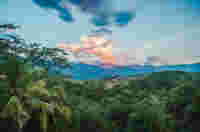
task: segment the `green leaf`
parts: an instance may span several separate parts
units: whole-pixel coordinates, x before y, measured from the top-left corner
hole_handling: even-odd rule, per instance
[[[10,98],[11,97],[7,94],[0,94],[0,105],[3,106],[7,104]]]
[[[9,86],[7,82],[0,82],[0,93],[2,94],[3,93],[7,93],[9,88]]]
[[[58,129],[61,129],[66,127],[66,120],[62,119],[56,119],[56,120],[55,124]]]
[[[54,88],[48,88],[48,91],[51,96],[57,96],[56,89]]]
[[[43,109],[41,113],[40,111],[40,123],[41,129],[44,131],[42,132],[47,132],[48,122],[48,116],[47,111],[46,113]]]
[[[35,104],[40,104],[41,100],[39,99],[41,98],[35,97],[32,98],[32,102],[33,106]]]

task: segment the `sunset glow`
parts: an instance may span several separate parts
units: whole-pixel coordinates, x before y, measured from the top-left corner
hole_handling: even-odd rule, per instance
[[[110,40],[105,40],[104,37],[100,36],[93,36],[91,37],[81,37],[80,42],[81,40],[81,44],[72,44],[62,43],[57,45],[57,47],[66,50],[64,51],[69,51],[75,54],[84,53],[94,55],[98,57],[103,65],[112,64],[110,65],[114,65],[118,62],[116,62],[116,58],[112,53],[112,41]]]

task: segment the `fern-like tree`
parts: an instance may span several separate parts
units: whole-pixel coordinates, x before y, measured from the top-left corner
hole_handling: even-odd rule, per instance
[[[54,66],[58,66],[62,68],[65,67],[69,67],[70,65],[66,60],[65,55],[67,55],[63,50],[56,48],[48,48],[39,43],[28,43],[18,35],[6,34],[5,33],[6,30],[11,29],[15,30],[16,29],[20,27],[12,24],[2,24],[4,25],[0,25],[0,34],[4,34],[5,38],[0,38],[0,65],[0,74],[2,74],[6,75],[8,80],[9,80],[9,84],[10,88],[15,89],[17,86],[17,80],[23,76],[24,71],[24,64],[29,64],[34,65],[41,66],[46,69],[47,73],[51,67]]]
[[[16,111],[20,110],[22,106],[23,103],[24,105],[24,98],[25,88],[29,86],[29,84],[33,82],[35,76],[33,76],[34,66],[40,66],[44,68],[45,68],[44,72],[48,73],[48,72],[51,67],[58,66],[61,68],[69,67],[70,65],[67,61],[65,57],[65,55],[67,55],[63,50],[55,48],[48,48],[39,43],[28,43],[23,39],[19,36],[14,34],[10,34],[5,32],[9,29],[13,29],[14,30],[20,27],[12,24],[3,24],[5,25],[0,25],[0,75],[4,77],[4,79],[0,78],[1,83],[0,90],[0,98],[1,102],[0,103],[2,109],[4,105],[8,106],[13,104],[14,103],[16,107]],[[21,121],[19,121],[21,125],[19,126],[23,127]],[[45,75],[46,76],[47,74],[42,73],[41,76]],[[6,109],[4,110],[1,109],[1,111],[7,111]],[[3,101],[4,99],[4,103],[2,103]]]

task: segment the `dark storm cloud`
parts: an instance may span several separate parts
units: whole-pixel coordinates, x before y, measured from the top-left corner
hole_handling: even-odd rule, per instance
[[[101,15],[92,17],[92,19],[90,20],[92,24],[93,24],[98,27],[106,26],[111,24],[110,20],[109,22],[109,17],[107,16],[102,16],[104,15],[100,16]]]
[[[200,15],[200,0],[184,0],[185,4],[186,4],[193,8],[194,9],[196,9]]]
[[[103,3],[103,1],[101,0],[70,0],[68,1],[75,5],[79,6],[79,7],[83,12],[87,12],[94,11],[99,8],[100,8],[100,7]]]
[[[33,2],[42,8],[49,9],[54,9],[58,11],[59,15],[60,18],[64,21],[70,22],[74,21],[74,20],[71,13],[70,14],[70,10],[67,8],[65,8],[67,7],[61,4],[62,0],[33,0]]]
[[[136,14],[132,12],[122,11],[124,12],[119,12],[114,15],[115,21],[115,23],[121,26],[127,25],[130,21],[136,17]]]
[[[101,28],[96,30],[91,30],[91,33],[96,34],[112,34],[112,30],[105,28]]]
[[[68,22],[72,22],[74,21],[73,14],[72,14],[68,5],[70,4],[80,9],[79,11],[80,11],[83,13],[88,13],[92,15],[92,17],[89,21],[93,24],[98,27],[109,26],[110,24],[114,24],[118,26],[124,26],[126,25],[133,20],[136,16],[136,11],[134,10],[115,10],[115,7],[113,7],[112,2],[108,2],[105,0],[33,0],[33,2],[42,8],[47,9],[53,9],[59,12],[59,16],[63,21]],[[123,0],[120,1],[121,2],[122,1],[122,6],[123,4]]]

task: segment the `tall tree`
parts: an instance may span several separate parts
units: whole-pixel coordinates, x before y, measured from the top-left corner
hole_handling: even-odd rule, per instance
[[[52,66],[58,66],[61,68],[69,67],[70,65],[66,59],[65,55],[68,55],[63,51],[65,50],[54,48],[50,48],[46,47],[39,43],[28,43],[23,39],[19,36],[14,34],[6,33],[6,31],[10,29],[14,30],[20,27],[13,24],[2,24],[4,25],[0,25],[0,34],[1,36],[2,33],[3,37],[0,36],[0,73],[6,75],[8,80],[9,80],[9,85],[12,90],[13,88],[12,95],[13,93],[17,87],[17,80],[23,76],[24,71],[24,65],[26,64],[30,64],[34,66],[36,65],[41,66],[46,69],[47,73]]]
[[[33,75],[28,71],[36,65],[44,67],[47,71],[53,66],[58,66],[61,68],[69,67],[71,65],[67,61],[65,57],[66,53],[63,50],[55,48],[48,48],[38,43],[28,43],[23,39],[20,36],[10,33],[5,32],[9,29],[13,29],[14,30],[19,28],[12,24],[5,24],[0,26],[0,75],[6,75],[6,82],[8,82],[8,87],[0,86],[0,98],[1,102],[0,103],[3,109],[0,115],[4,117],[10,116],[16,120],[17,120],[20,130],[25,123],[22,118],[18,115],[26,113],[26,119],[30,118],[25,110],[23,105],[28,99],[24,97],[28,95],[27,94],[25,89],[29,86],[29,82],[33,85],[32,79]],[[46,122],[47,120],[45,111],[43,112],[41,118],[42,116],[41,122],[40,122],[43,129],[46,130]],[[59,105],[59,110],[62,110],[57,112],[65,115],[69,113],[64,106],[62,109]],[[8,98],[5,102],[5,108],[2,103],[3,99],[5,100],[5,94]],[[46,90],[41,88],[38,86],[41,93]],[[2,89],[9,89],[6,91],[2,93]],[[15,110],[9,113],[10,109]],[[43,106],[45,103],[40,106],[45,108],[47,108]],[[43,81],[40,81],[39,86],[41,82],[43,85]],[[41,102],[43,101],[39,101],[39,106]],[[37,89],[31,88],[36,91]],[[33,96],[32,100],[35,98]]]

